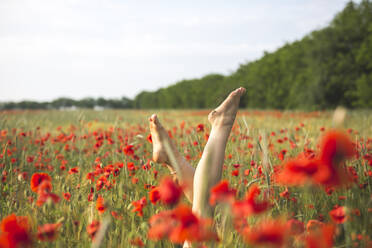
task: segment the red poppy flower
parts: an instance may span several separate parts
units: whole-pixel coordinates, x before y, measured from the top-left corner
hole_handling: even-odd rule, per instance
[[[30,233],[30,228],[27,217],[21,216],[17,216],[13,214],[6,217],[1,221],[0,226],[1,233],[0,236],[0,246],[9,247],[24,247],[31,246],[32,240]]]
[[[320,152],[319,157],[321,161],[325,164],[330,172],[328,177],[323,179],[320,183],[326,186],[341,186],[349,184],[351,182],[351,178],[348,172],[343,165],[343,162],[347,159],[352,157],[356,155],[355,147],[348,135],[338,130],[330,130],[323,136],[320,142]]]
[[[236,177],[239,176],[239,170],[233,170],[231,173],[231,175]]]
[[[245,242],[246,242],[254,246],[266,245],[272,247],[284,247],[288,234],[285,223],[279,220],[267,220],[257,224],[253,227],[247,227],[243,230],[242,234]]]
[[[34,161],[34,157],[32,156],[28,156],[27,158],[27,162],[32,163]]]
[[[283,161],[285,156],[287,152],[288,151],[284,149],[282,150],[281,150],[278,156],[278,158],[282,161]]]
[[[240,168],[242,166],[239,164],[233,164],[232,166],[236,169]]]
[[[39,192],[38,198],[36,202],[36,205],[40,207],[49,200],[56,204],[57,203],[60,201],[60,197],[57,195],[53,193],[43,191],[45,192]]]
[[[143,241],[138,237],[135,238],[130,241],[130,244],[134,246],[143,247],[144,245]]]
[[[288,192],[288,188],[287,187],[284,191],[279,194],[281,198],[282,197],[288,199],[289,199],[290,195],[289,190]]]
[[[330,171],[328,167],[323,164],[321,160],[315,159],[310,159],[305,157],[299,156],[298,158],[289,160],[283,165],[283,169],[278,172],[275,176],[275,180],[280,184],[293,186],[298,185],[302,185],[308,182],[314,182],[314,183],[322,181],[330,176]]]
[[[124,147],[123,151],[125,155],[131,156],[134,155],[133,145],[126,145],[128,146]]]
[[[212,240],[217,241],[218,239],[217,235],[212,229],[212,221],[207,219],[202,219],[193,214],[192,210],[188,206],[184,205],[181,205],[172,211],[174,216],[178,223],[171,233],[169,237],[170,240],[175,243],[184,243],[186,240],[191,242],[198,241],[198,242]]]
[[[198,124],[196,128],[196,131],[199,132],[203,132],[204,130],[204,124]]]
[[[78,167],[73,167],[75,168],[71,168],[68,172],[70,174],[75,174],[79,172],[79,171]]]
[[[61,223],[55,223],[53,224],[45,224],[42,226],[40,226],[38,227],[37,238],[42,241],[51,241],[55,240],[57,236],[57,232],[61,225]]]
[[[144,208],[147,204],[147,201],[145,197],[141,198],[141,199],[137,201],[133,201],[132,204],[134,207],[135,208],[131,211],[133,212],[137,212],[138,217],[139,216],[143,216],[143,206]]]
[[[131,180],[132,184],[137,184],[139,179],[135,177],[131,177],[133,178]]]
[[[86,229],[89,236],[93,241],[96,235],[99,230],[100,226],[100,222],[96,220],[93,220],[92,223],[89,224]]]
[[[287,221],[286,225],[290,235],[297,235],[301,234],[305,231],[304,224],[304,223],[296,219],[291,219]]]
[[[51,177],[46,173],[34,173],[31,178],[31,190],[35,192],[39,191],[38,190],[39,185],[45,180],[47,181],[51,181]]]
[[[89,193],[87,199],[89,201],[93,201],[93,193]]]
[[[148,234],[149,238],[154,240],[158,240],[166,238],[175,243],[182,243],[186,241],[195,242],[199,242],[211,240],[218,240],[216,233],[211,229],[212,225],[212,221],[210,220],[198,218],[197,216],[193,214],[191,209],[185,205],[179,205],[178,207],[172,210],[164,211],[151,217],[149,221],[150,227]]]
[[[150,133],[147,137],[147,141],[151,143],[152,143],[152,137]]]
[[[330,211],[329,214],[331,218],[335,223],[340,224],[344,223],[347,219],[345,211],[345,207],[341,206],[341,207],[336,208]]]
[[[38,187],[38,189],[37,193],[39,194],[44,193],[48,193],[52,191],[52,183],[49,181],[45,180],[43,181],[42,181]]]
[[[222,181],[213,187],[212,186],[209,202],[213,207],[217,202],[226,202],[231,203],[234,201],[236,193],[236,190],[232,188],[229,188],[229,184],[227,180],[224,180]]]
[[[332,225],[328,224],[324,224],[320,226],[320,227],[310,231],[309,232],[305,239],[307,248],[329,248],[333,247],[333,240],[335,231],[335,227]]]
[[[172,178],[168,177],[164,177],[166,178],[163,178],[159,185],[158,189],[159,191],[160,199],[163,203],[168,205],[172,205],[176,204],[179,200],[182,194],[182,188],[175,183]]]
[[[65,200],[70,201],[71,195],[70,193],[66,192],[67,193],[63,193],[63,196]]]
[[[308,149],[302,154],[299,155],[296,159],[292,159],[286,162],[283,167],[274,177],[277,182],[286,185],[302,185],[308,182],[326,187],[334,187],[346,185],[351,181],[350,173],[344,168],[343,164],[344,160],[355,155],[355,149],[353,144],[346,134],[337,130],[327,131],[320,141],[320,151],[317,156],[312,150]]]
[[[1,132],[0,133],[2,137],[5,137],[7,135],[8,131],[6,130],[1,130]]]
[[[127,165],[128,170],[131,171],[135,171],[137,168],[134,164],[133,162],[128,162]]]
[[[320,159],[328,164],[338,164],[346,159],[356,155],[355,147],[348,135],[341,131],[337,130],[330,130],[325,133],[320,142]]]
[[[149,239],[156,240],[160,240],[168,237],[172,230],[175,226],[176,225],[175,220],[172,215],[172,210],[167,210],[169,211],[163,211],[159,213],[154,215],[149,219],[150,227],[148,234]]]
[[[258,214],[263,212],[267,210],[268,209],[270,205],[268,201],[264,200],[260,201],[257,199],[260,194],[260,190],[257,185],[253,184],[250,188],[244,200],[239,201],[235,201],[232,206],[232,210],[234,214],[235,217],[240,218],[246,217],[251,215],[254,214]]]
[[[152,189],[151,190],[149,193],[149,198],[152,204],[156,204],[160,199],[160,193],[158,188],[156,187]]]
[[[115,219],[119,219],[117,220],[123,219],[123,217],[119,215],[116,211],[111,211],[111,214]]]
[[[106,209],[105,202],[104,203],[104,199],[100,194],[97,199],[96,206],[96,208],[100,214],[104,213]]]
[[[104,176],[102,176],[97,180],[96,185],[96,190],[98,191],[102,189],[108,182],[107,178]]]

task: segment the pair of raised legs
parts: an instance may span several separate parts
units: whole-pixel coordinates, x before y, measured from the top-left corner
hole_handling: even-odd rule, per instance
[[[192,208],[193,212],[200,216],[207,217],[213,217],[214,209],[209,204],[209,197],[210,189],[221,180],[226,145],[237,113],[241,96],[245,93],[245,88],[238,88],[230,93],[229,95],[216,109],[209,113],[208,118],[212,128],[201,158],[195,170],[179,152],[177,148],[167,133],[154,113],[149,119],[150,123],[150,128],[153,144],[153,161],[160,163],[165,163],[171,171],[171,174],[175,174],[180,182],[186,185],[185,190],[185,194],[192,204]]]

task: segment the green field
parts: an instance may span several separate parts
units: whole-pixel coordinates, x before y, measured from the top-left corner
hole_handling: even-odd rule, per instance
[[[205,135],[211,130],[206,117],[209,111],[178,111],[106,110],[102,111],[78,110],[74,111],[18,111],[0,112],[0,170],[2,178],[0,185],[0,221],[12,214],[27,217],[29,228],[28,232],[35,247],[88,247],[92,245],[104,247],[128,247],[143,242],[145,247],[178,247],[167,239],[157,241],[148,239],[149,220],[152,215],[171,208],[160,203],[154,204],[149,201],[150,186],[157,186],[162,177],[169,174],[167,167],[152,162],[152,145],[147,139],[149,134],[148,117],[155,112],[163,124],[170,132],[181,153],[185,155],[191,164],[196,166],[206,141]],[[309,185],[288,187],[289,196],[281,194],[287,187],[277,184],[273,178],[274,168],[282,166],[287,158],[295,157],[306,150],[318,151],[317,143],[322,135],[336,126],[332,119],[334,112],[293,112],[240,110],[227,145],[223,178],[228,180],[231,187],[237,189],[237,199],[242,199],[254,180],[261,190],[260,198],[270,201],[270,208],[263,213],[246,218],[248,225],[253,228],[260,221],[266,219],[279,219],[285,221],[293,218],[304,223],[305,230],[309,220],[318,220],[323,223],[330,223],[335,229],[331,236],[333,247],[366,247],[372,245],[372,165],[367,154],[372,155],[372,111],[349,111],[342,123],[337,126],[349,135],[358,153],[345,163],[348,172],[353,171],[353,182],[346,187],[330,189]],[[215,223],[221,240],[214,247],[256,247],[243,234],[235,230],[229,208],[219,204],[215,214]],[[31,190],[30,183],[32,174],[45,171],[51,178],[52,188],[51,192],[60,197],[59,203],[49,200],[37,207],[38,193]],[[61,223],[56,236],[49,241],[43,241],[37,238],[38,227],[48,223]],[[298,247],[304,247],[310,231],[306,230],[300,234],[284,238],[286,243]],[[334,223],[329,213],[336,205],[346,207],[346,220],[340,224]],[[94,220],[100,221],[101,241],[92,241],[87,232],[87,226]],[[146,197],[147,204],[143,208],[143,217],[134,212],[132,202]],[[98,194],[103,197],[106,209],[101,215],[96,208]],[[89,172],[97,171],[97,166],[102,169],[101,176],[97,174],[94,181],[86,178]],[[107,180],[103,188],[97,188],[97,183],[102,176]],[[132,144],[134,154],[126,154],[123,150]],[[282,150],[287,151],[283,162],[278,158]],[[205,124],[204,132],[196,129],[199,124]],[[109,165],[118,172],[103,171]],[[67,201],[63,193],[69,193],[72,197]],[[191,206],[184,197],[181,201]],[[132,161],[135,167],[127,166]],[[76,168],[75,174],[70,168]]]

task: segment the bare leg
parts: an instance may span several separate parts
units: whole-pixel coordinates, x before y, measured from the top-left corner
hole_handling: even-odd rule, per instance
[[[210,189],[221,180],[222,172],[222,167],[224,162],[225,150],[228,138],[236,116],[241,96],[245,93],[245,88],[239,88],[230,93],[230,94],[220,106],[219,106],[208,115],[208,119],[212,127],[208,141],[205,147],[201,158],[194,173],[193,211],[200,216],[207,217],[213,217],[213,209],[209,204],[209,197]]]
[[[222,173],[222,169],[227,141],[238,110],[240,99],[245,92],[245,88],[240,88],[230,93],[230,94],[221,105],[214,110],[208,115],[208,119],[212,126],[212,129],[207,143],[205,147],[201,158],[195,171],[191,165],[181,156],[167,133],[158,120],[156,115],[150,116],[150,128],[153,140],[153,160],[156,162],[165,163],[172,172],[174,169],[168,156],[164,143],[168,143],[169,147],[168,152],[172,152],[176,162],[180,168],[182,174],[177,176],[180,181],[187,182],[188,185],[193,184],[193,185],[186,194],[193,204],[193,211],[200,216],[207,217],[213,217],[214,208],[211,207],[208,202],[210,189],[221,180]],[[191,247],[191,243],[185,242],[184,247]]]
[[[198,164],[194,176],[194,181],[193,204],[192,208],[194,213],[198,214],[199,216],[213,218],[214,208],[209,205],[209,199],[210,189],[221,180],[226,144],[239,106],[240,98],[245,92],[245,88],[240,88],[230,93],[230,94],[221,105],[214,110],[208,115],[208,119],[212,126],[212,129],[207,143],[204,149],[201,159]],[[185,248],[193,247],[190,242],[186,241],[183,246]]]
[[[176,175],[178,180],[182,183],[186,185],[184,192],[186,196],[192,204],[193,196],[193,187],[194,173],[195,169],[191,166],[179,152],[165,129],[163,127],[158,119],[156,114],[153,114],[149,119],[150,125],[150,129],[152,137],[153,145],[153,158],[154,162],[161,163],[165,163],[171,172],[171,173]],[[180,172],[176,174],[176,170],[175,166],[178,166]],[[171,155],[176,160],[171,162]],[[169,150],[166,149],[166,144],[168,144]],[[168,151],[169,152],[173,153],[168,155]]]

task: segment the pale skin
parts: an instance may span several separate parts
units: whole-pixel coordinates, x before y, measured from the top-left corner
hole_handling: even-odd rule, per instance
[[[168,167],[172,174],[176,175],[179,182],[186,185],[184,192],[186,196],[192,204],[192,208],[193,212],[202,217],[213,217],[214,208],[208,204],[210,189],[220,181],[221,179],[226,146],[238,109],[241,96],[245,93],[245,89],[241,87],[231,92],[229,95],[216,109],[209,113],[208,120],[211,125],[211,130],[209,138],[205,147],[201,158],[195,170],[179,152],[177,148],[155,114],[149,118],[150,126],[150,130],[153,142],[153,161],[160,163],[165,163]],[[180,172],[176,173],[174,162],[176,162]],[[169,144],[169,149],[166,149],[166,143]],[[171,156],[174,160],[170,159]]]

